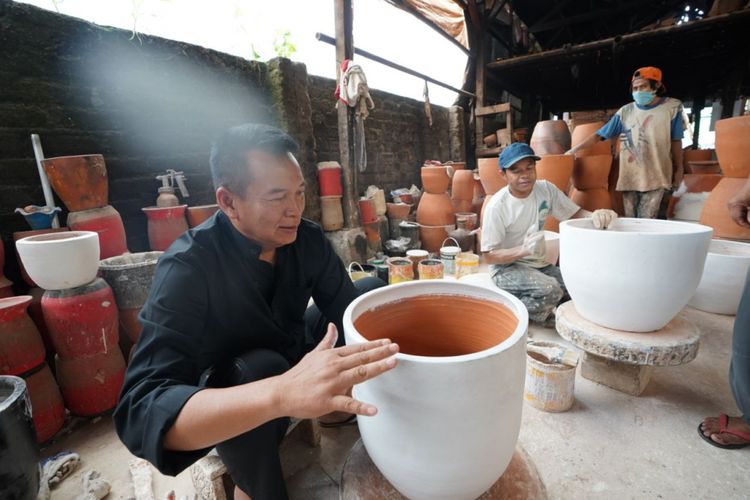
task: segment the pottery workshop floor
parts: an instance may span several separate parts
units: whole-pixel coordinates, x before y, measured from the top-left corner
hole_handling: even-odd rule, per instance
[[[576,376],[576,403],[570,411],[558,414],[545,413],[525,404],[519,444],[530,456],[547,488],[548,499],[628,499],[632,498],[697,499],[747,499],[750,494],[750,450],[720,450],[700,440],[696,429],[703,416],[721,413],[738,414],[727,381],[732,326],[734,318],[687,309],[687,315],[702,331],[700,352],[694,361],[683,366],[655,369],[650,383],[640,398],[627,395]],[[336,429],[322,429],[321,446],[313,448],[302,442],[296,429],[284,442],[282,454],[292,499],[338,499],[338,485],[343,465],[349,450],[359,437],[356,426]],[[124,499],[134,496],[127,463],[132,458],[116,437],[109,416],[91,421],[78,422],[70,433],[61,437],[43,451],[44,457],[66,448],[78,452],[83,459],[80,469],[53,491],[52,500],[75,498],[80,486],[82,471],[95,468],[113,484],[109,498]],[[153,487],[156,499],[162,500],[171,489],[178,497],[194,494],[189,472],[174,478],[161,476],[154,470]],[[532,327],[529,334],[536,340],[560,340],[554,330]]]

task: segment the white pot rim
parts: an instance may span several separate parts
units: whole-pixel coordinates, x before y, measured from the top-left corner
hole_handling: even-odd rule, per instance
[[[615,220],[611,226],[612,230],[602,230],[594,228],[591,216],[586,218],[570,219],[560,223],[561,233],[563,229],[577,231],[591,231],[603,237],[632,236],[640,236],[645,237],[686,234],[687,235],[708,233],[714,231],[711,227],[700,224],[672,220],[650,219],[628,218],[622,217]],[[627,224],[628,230],[618,230],[618,225]],[[644,230],[640,230],[634,229],[639,226],[643,226]]]
[[[709,247],[708,254],[722,258],[737,260],[746,260],[750,259],[750,243],[731,240],[716,239],[712,239]],[[717,246],[724,246],[741,251],[743,253],[728,253],[724,251],[717,250]]]
[[[490,295],[497,295],[503,298],[504,305],[510,309],[519,322],[510,336],[498,344],[487,349],[468,354],[453,356],[425,356],[401,353],[396,353],[396,359],[427,364],[441,364],[467,362],[474,361],[492,356],[509,349],[517,343],[525,335],[528,328],[528,311],[521,301],[509,293],[498,288],[492,288],[456,281],[427,280],[423,281],[417,280],[391,285],[373,290],[360,296],[351,303],[344,312],[343,323],[345,331],[362,343],[370,342],[355,329],[352,318],[353,312],[361,303],[375,293],[394,292],[398,296],[387,302],[393,302],[406,298],[423,295],[437,295],[464,296],[474,298],[481,298]],[[411,288],[422,289],[433,289],[422,293],[412,292]]]
[[[94,237],[98,238],[98,233],[93,231],[61,231],[59,232],[47,233],[30,236],[17,240],[16,245],[39,245],[55,243],[65,243],[83,240]]]

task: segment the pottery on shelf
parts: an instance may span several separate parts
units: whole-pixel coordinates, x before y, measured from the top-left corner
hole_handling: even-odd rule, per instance
[[[187,221],[185,217],[185,213],[187,205],[180,205],[173,207],[151,207],[141,208],[147,217],[149,246],[152,251],[164,251],[181,235],[188,230]]]
[[[29,276],[38,286],[46,290],[59,290],[78,287],[89,283],[95,279],[98,270],[100,249],[98,233],[90,231],[67,231],[55,233],[41,234],[20,239],[16,242],[16,246],[20,260]]]
[[[575,160],[575,165],[572,178],[574,187],[579,190],[602,189],[609,189],[609,175],[612,163],[612,155],[608,154],[601,155],[593,155],[578,157]]]
[[[450,198],[446,193],[440,194],[425,192],[420,199],[416,214],[416,219],[418,223],[426,225],[447,225],[454,223],[454,209]]]
[[[90,155],[68,156],[48,158],[41,161],[43,167],[52,187],[61,199],[69,211],[82,211],[102,207],[108,205],[108,196],[107,173],[103,156],[98,154]]]
[[[559,189],[565,193],[568,191],[569,185],[574,169],[574,157],[571,155],[555,154],[540,155],[540,159],[536,163],[536,169],[537,179],[546,180],[552,183]]]
[[[408,282],[371,291],[352,302],[344,314],[344,329],[347,346],[387,337],[399,344],[398,363],[394,369],[354,387],[354,397],[376,405],[377,416],[358,418],[359,431],[370,458],[387,480],[404,496],[414,499],[473,499],[479,497],[503,474],[513,454],[520,428],[525,374],[525,350],[528,314],[521,302],[506,291],[456,281],[429,280]]]
[[[211,205],[188,206],[186,210],[186,214],[189,227],[192,228],[197,226],[215,214],[219,209],[218,204],[209,204]]]
[[[704,203],[700,218],[700,223],[714,228],[714,237],[741,240],[750,240],[750,229],[740,226],[733,221],[727,207],[727,201],[739,191],[745,183],[746,179],[723,177],[710,193]]]
[[[425,193],[440,194],[445,193],[450,185],[452,169],[446,166],[435,166],[431,165],[421,167],[421,177],[423,188]]]
[[[650,219],[619,218],[606,231],[594,229],[591,218],[570,220],[560,223],[560,266],[567,289],[580,315],[592,322],[613,329],[638,332],[647,332],[661,329],[682,310],[695,292],[701,277],[712,234],[712,228],[698,224]]]
[[[572,190],[570,197],[572,201],[585,210],[592,211],[599,209],[612,209],[612,200],[609,190],[601,188],[582,191],[575,189]]]
[[[746,179],[750,174],[750,115],[742,116],[718,120],[715,125],[715,142],[716,154],[722,170],[725,176],[729,177]]]
[[[592,123],[580,124],[575,127],[571,135],[571,142],[572,146],[576,146],[582,142],[602,127],[606,123],[601,121]],[[585,149],[579,149],[576,153],[576,157],[579,157],[595,155],[612,154],[612,140],[597,141],[593,146]]]
[[[571,148],[571,135],[567,123],[563,120],[545,120],[537,122],[531,136],[530,145],[536,155],[540,156],[545,155],[562,155]]]
[[[118,211],[109,205],[106,206],[88,210],[73,212],[68,213],[67,224],[72,231],[93,231],[98,234],[99,240],[100,253],[99,258],[104,259],[115,256],[124,254],[128,251],[125,231],[122,219]]]
[[[735,315],[738,309],[745,282],[746,277],[750,268],[750,243],[713,239],[710,245],[702,277],[695,293],[688,304],[694,308],[713,313],[729,315]]]
[[[501,172],[498,161],[498,157],[494,157],[492,158],[481,158],[477,159],[479,178],[487,197],[495,193],[507,185],[507,181]]]

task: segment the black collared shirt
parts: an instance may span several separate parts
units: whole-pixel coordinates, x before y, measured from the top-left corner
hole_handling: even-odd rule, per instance
[[[210,367],[255,348],[271,349],[280,353],[293,365],[305,354],[305,328],[303,316],[311,296],[325,317],[334,322],[341,333],[343,312],[357,294],[340,260],[319,226],[303,218],[295,242],[278,249],[275,267],[259,259],[261,247],[240,234],[220,210],[213,218],[200,226],[185,233],[163,254],[158,263],[149,297],[140,315],[143,330],[129,365],[114,419],[118,435],[132,453],[153,463],[161,472],[173,475],[180,472],[209,450],[182,452],[165,450],[162,445],[163,438],[188,399],[202,388],[199,384],[200,375]]]

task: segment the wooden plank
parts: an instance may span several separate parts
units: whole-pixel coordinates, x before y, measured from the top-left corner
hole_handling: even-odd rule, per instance
[[[484,116],[497,114],[502,113],[506,113],[510,111],[511,107],[510,103],[503,103],[495,105],[489,106],[485,106],[477,107],[476,112],[475,111],[476,116]]]

